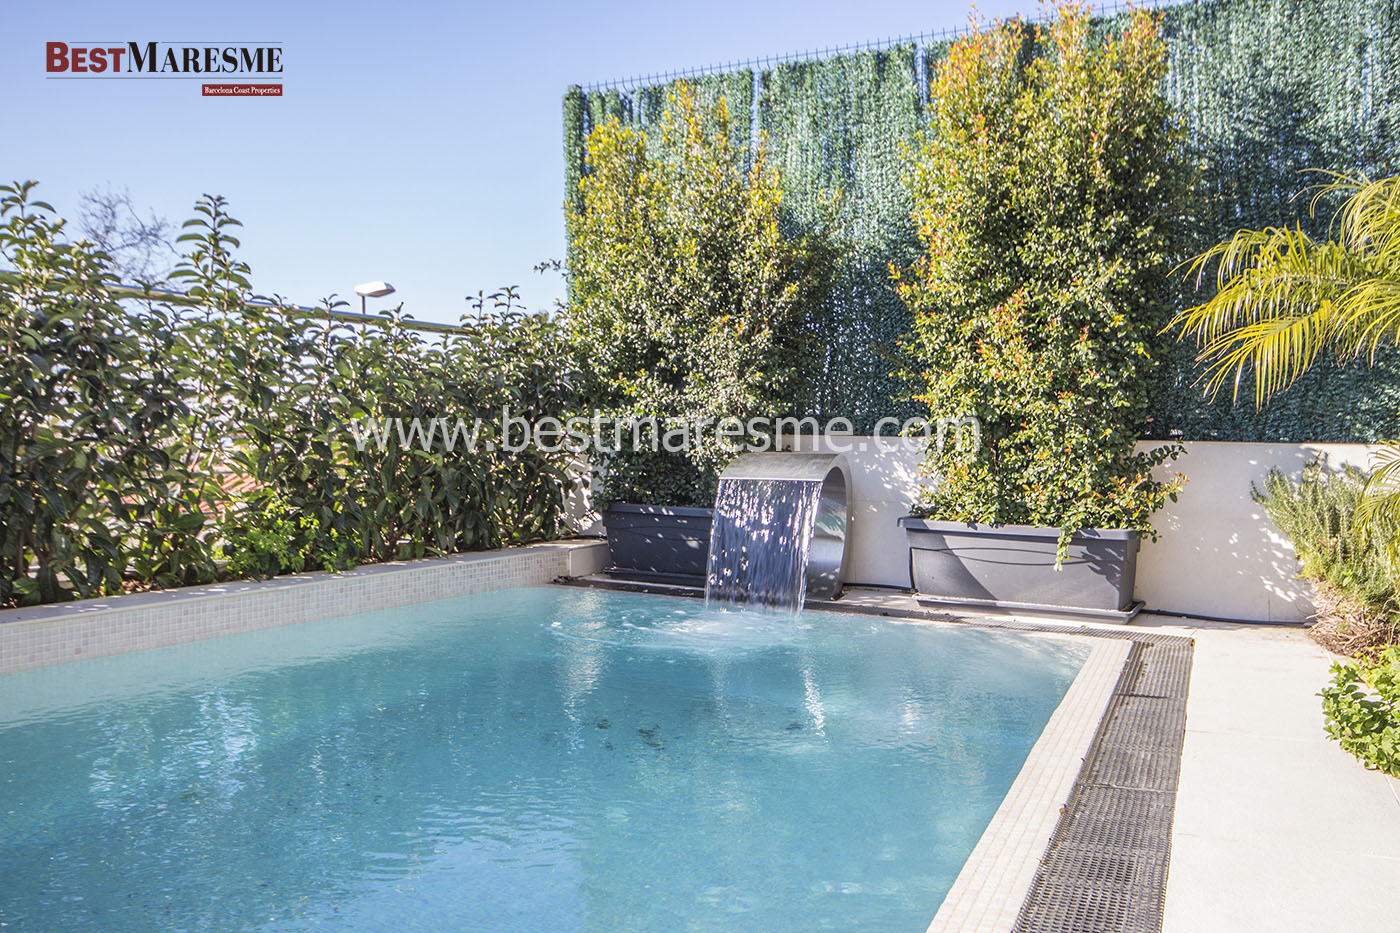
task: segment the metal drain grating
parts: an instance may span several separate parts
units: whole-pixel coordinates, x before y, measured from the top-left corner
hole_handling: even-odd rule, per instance
[[[1193,648],[1189,638],[1145,634],[1128,636],[1135,640],[1104,716],[1013,929],[1020,933],[1159,933],[1162,925],[1171,831],[1185,725],[1185,706]]]
[[[1141,789],[1163,791],[1170,791],[1175,789],[1179,770],[1175,761],[1165,761],[1164,757],[1148,749],[1104,745],[1099,749],[1093,765],[1085,778],[1087,783],[1119,789]]]
[[[1058,830],[1062,838],[1074,838],[1078,843],[1110,849],[1136,850],[1150,847],[1156,828],[1164,819],[1171,820],[1172,800],[1170,793],[1156,790],[1120,788],[1088,784],[1067,805]]]
[[[1115,694],[1106,713],[1103,740],[1107,742],[1156,748],[1165,739],[1169,739],[1181,730],[1185,720],[1185,700],[1173,697],[1155,697]]]

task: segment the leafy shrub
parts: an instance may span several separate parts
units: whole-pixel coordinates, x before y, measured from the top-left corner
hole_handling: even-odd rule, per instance
[[[1328,470],[1324,457],[1309,462],[1296,482],[1275,467],[1252,493],[1281,532],[1292,542],[1301,565],[1300,576],[1314,583],[1318,591],[1319,617],[1308,633],[1327,648],[1347,655],[1395,641],[1400,620],[1400,582],[1394,552],[1400,533],[1383,517],[1362,521],[1357,514],[1365,495],[1367,474],[1349,464],[1339,471]]]
[[[1400,646],[1392,646],[1374,654],[1371,661],[1357,665],[1337,663],[1332,666],[1333,682],[1320,693],[1323,703],[1327,734],[1368,765],[1393,775],[1400,776]]]
[[[81,596],[111,593],[120,587],[125,569],[126,536],[139,525],[165,520],[172,529],[196,525],[198,518],[188,515],[157,517],[166,475],[173,471],[165,441],[184,408],[181,387],[158,362],[169,341],[161,318],[130,315],[110,294],[111,276],[100,251],[67,241],[50,205],[31,198],[34,182],[0,186],[0,254],[14,274],[0,283],[0,478],[0,605],[54,601],[70,593]]]
[[[171,459],[160,494],[134,530],[136,549],[132,569],[137,578],[165,587],[209,582],[219,576],[219,521],[228,508],[228,492],[221,484],[234,453],[253,442],[259,409],[280,404],[285,352],[295,352],[295,325],[261,305],[248,302],[251,269],[234,254],[241,243],[232,231],[241,224],[228,215],[225,199],[205,196],[194,204],[195,217],[185,222],[178,242],[188,244],[170,279],[196,301],[189,307],[146,301],[142,314],[155,316],[167,326],[167,339],[153,362],[165,379],[181,387],[182,405],[163,444]]]
[[[238,258],[237,226],[222,198],[202,197],[180,240],[186,251],[172,277],[186,290],[188,305],[117,297],[109,257],[83,241],[68,242],[51,206],[31,199],[32,182],[0,188],[0,254],[16,272],[0,279],[0,338],[5,344],[0,386],[0,605],[26,604],[108,593],[133,584],[164,586],[206,582],[227,574],[263,576],[309,568],[343,569],[362,561],[417,557],[538,540],[566,532],[565,500],[572,483],[568,453],[502,445],[502,410],[527,421],[568,414],[576,404],[571,345],[559,323],[520,310],[510,289],[482,299],[457,331],[432,340],[409,328],[399,308],[380,326],[349,327],[328,314],[252,297],[249,266]],[[384,446],[357,443],[353,422],[413,417],[482,423],[473,448],[441,431],[428,438],[383,431]]]
[[[1149,517],[1179,490],[1185,478],[1157,481],[1151,471],[1176,455],[1177,445],[1134,451],[1149,414],[1149,387],[1159,372],[1160,331],[1171,315],[1166,276],[1182,252],[1181,234],[1190,174],[1172,110],[1161,89],[1167,59],[1154,17],[1142,11],[1130,15],[1123,30],[1094,43],[1086,13],[1067,7],[1045,33],[1013,21],[958,41],[936,75],[930,103],[931,124],[913,155],[910,180],[923,253],[911,269],[893,270],[899,294],[914,316],[914,330],[907,345],[925,402],[935,417],[978,417],[983,444],[976,453],[953,445],[932,452],[927,468],[937,481],[924,491],[920,512],[945,520],[1059,526],[1062,548],[1074,530],[1091,527],[1132,528],[1152,535]]]
[[[303,322],[304,341],[291,357],[299,362],[287,383],[296,404],[267,413],[259,442],[238,460],[273,495],[316,518],[319,528],[356,539],[362,560],[405,559],[556,537],[566,530],[564,506],[572,481],[567,452],[545,453],[532,446],[517,452],[507,449],[501,434],[503,412],[531,422],[568,413],[576,404],[570,351],[560,326],[546,316],[525,313],[515,305],[512,292],[491,313],[463,318],[461,331],[431,340],[404,326],[357,333],[327,316]],[[441,417],[449,421],[429,437],[384,430],[378,443],[357,444],[345,427],[353,421],[384,426],[396,420],[429,424]],[[470,426],[480,419],[480,431],[470,452],[463,434],[448,435],[459,419]]]
[[[803,236],[788,231],[784,225],[781,182],[759,147],[746,168],[745,153],[734,145],[731,118],[722,98],[711,108],[702,107],[684,83],[671,98],[659,131],[650,135],[612,119],[596,128],[587,139],[590,172],[580,181],[581,207],[569,211],[570,246],[568,322],[586,365],[587,396],[614,418],[703,419],[770,417],[786,413],[797,390],[796,369],[808,331],[804,323],[818,310],[832,280],[836,254],[822,229]],[[730,456],[718,443],[707,443],[680,453],[624,450],[604,460],[603,500],[707,506],[713,502],[714,476]]]
[[[294,510],[275,497],[259,501],[260,508],[231,509],[231,519],[223,529],[224,547],[228,556],[228,572],[236,577],[271,578],[281,573],[305,570],[307,557],[314,545],[318,523],[314,517]]]

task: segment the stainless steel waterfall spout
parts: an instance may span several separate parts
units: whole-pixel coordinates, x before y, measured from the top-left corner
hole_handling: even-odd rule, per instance
[[[741,454],[722,471],[721,479],[746,480],[783,480],[821,482],[821,490],[806,572],[806,596],[810,599],[833,599],[839,594],[844,571],[847,531],[850,522],[849,491],[851,487],[849,466],[843,454],[795,452],[755,452]]]

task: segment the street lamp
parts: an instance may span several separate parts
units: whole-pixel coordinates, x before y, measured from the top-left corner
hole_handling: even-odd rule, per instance
[[[362,314],[366,314],[366,298],[371,297],[382,297],[395,293],[395,288],[390,284],[383,281],[376,281],[359,284],[354,289],[355,293],[361,297]]]

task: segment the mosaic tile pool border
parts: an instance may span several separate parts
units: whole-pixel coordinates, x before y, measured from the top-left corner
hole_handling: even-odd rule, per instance
[[[1046,840],[1053,834],[1062,809],[1071,794],[1080,765],[1087,756],[1131,648],[1127,642],[1118,640],[1095,640],[1086,661],[1031,750],[1010,789],[969,856],[929,928],[929,933],[996,933],[1012,929],[1039,870]]]
[[[291,575],[263,582],[238,582],[0,611],[0,674],[91,658],[143,650],[311,620],[378,610],[508,587],[540,585],[565,576],[582,576],[597,572],[606,558],[606,543],[594,540],[578,540],[459,555],[440,559],[369,565],[342,573],[311,573]]]

